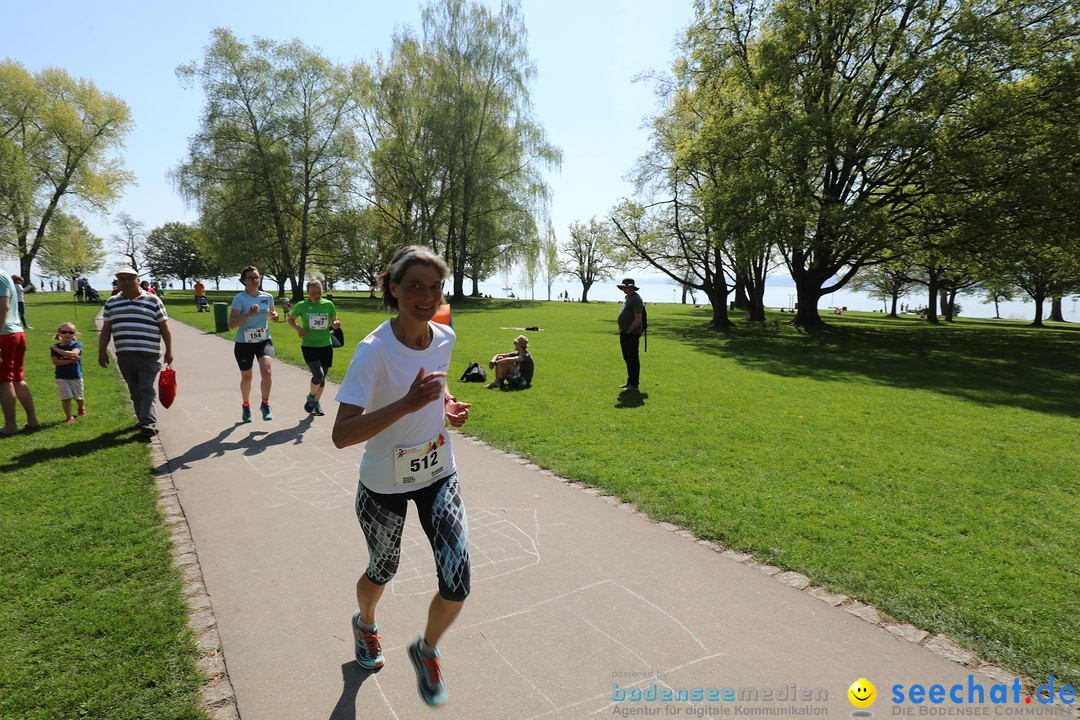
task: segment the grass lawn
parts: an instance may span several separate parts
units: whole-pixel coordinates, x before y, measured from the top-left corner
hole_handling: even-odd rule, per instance
[[[952,636],[981,655],[1042,683],[1052,674],[1059,683],[1080,683],[1080,464],[1076,447],[1080,430],[1080,327],[1061,326],[1038,330],[1009,322],[966,320],[936,328],[910,318],[891,320],[877,313],[827,317],[830,329],[808,333],[773,322],[718,332],[708,327],[709,309],[663,304],[650,307],[650,334],[639,395],[618,390],[625,377],[614,322],[619,305],[483,300],[456,305],[453,316],[459,337],[451,380],[451,390],[474,406],[466,432],[524,456],[565,477],[594,485],[632,502],[654,517],[681,524],[699,535],[753,553],[763,561],[807,574],[813,581],[873,604],[897,619]],[[536,325],[543,331],[527,333],[538,366],[534,389],[505,394],[456,381],[468,362],[510,350],[517,328]],[[363,293],[336,296],[350,348],[387,316]],[[189,295],[169,298],[173,316],[211,330],[212,314],[194,314]],[[278,357],[301,365],[298,341],[291,328],[274,327]],[[331,377],[340,381],[352,352],[340,350]]]
[[[73,305],[68,294],[27,294],[29,321],[26,373],[44,429],[0,440],[0,717],[30,720],[109,719],[205,719],[198,705],[201,676],[195,667],[196,649],[186,624],[187,611],[178,576],[172,568],[168,536],[158,512],[148,447],[132,431],[134,420],[125,387],[114,365],[106,370],[97,366],[97,338],[92,317],[100,306]],[[84,344],[84,366],[88,416],[65,425],[47,348],[60,321],[75,321]]]
[[[1080,328],[1064,326],[1038,330],[1007,322],[964,320],[942,327],[870,314],[829,317],[830,329],[808,333],[773,323],[718,332],[708,328],[709,310],[675,305],[651,305],[649,349],[643,356],[642,393],[624,393],[616,387],[626,379],[613,323],[619,305],[474,300],[454,307],[458,341],[450,387],[474,408],[466,431],[568,477],[616,493],[648,512],[873,604],[900,620],[950,635],[989,659],[1042,683],[1052,674],[1059,685],[1080,683],[1080,472],[1076,449],[1080,420]],[[78,717],[75,707],[92,717],[184,717],[197,681],[175,581],[153,503],[145,446],[132,442],[121,383],[87,362],[93,432],[75,437],[89,426],[56,427],[0,445],[0,536],[4,558],[0,618],[0,716]],[[538,364],[534,389],[504,394],[456,381],[467,364],[510,349],[518,328],[535,324],[543,331],[526,333]],[[337,294],[349,348],[387,317],[371,299]],[[61,415],[44,353],[33,384],[43,420],[54,423]],[[210,331],[213,314],[195,314],[189,292],[167,297],[172,317]],[[41,328],[70,317],[71,304],[53,309],[31,295],[30,319]],[[299,341],[286,325],[273,327],[279,359],[300,364]],[[331,376],[340,381],[352,352],[341,349]],[[52,710],[29,714],[42,698],[60,697]],[[139,628],[115,627],[137,607]],[[133,659],[159,645],[166,648],[156,660]],[[122,610],[83,610],[99,601],[116,603]],[[74,679],[53,670],[59,664],[80,669]],[[230,300],[234,292],[210,293],[211,300]],[[95,356],[94,335],[87,334],[88,356]],[[86,567],[71,569],[71,559],[87,559]]]

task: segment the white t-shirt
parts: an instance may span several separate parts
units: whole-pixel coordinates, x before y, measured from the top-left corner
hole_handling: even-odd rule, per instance
[[[445,426],[444,401],[441,397],[421,409],[406,415],[367,441],[360,467],[360,481],[370,490],[380,493],[403,493],[424,487],[454,472],[456,467],[450,442],[450,435]],[[386,320],[359,343],[336,397],[336,401],[362,407],[368,412],[375,411],[403,397],[408,391],[421,368],[428,374],[439,371],[448,372],[456,334],[446,325],[428,322],[434,334],[430,345],[424,350],[409,349],[394,336],[390,323]],[[440,465],[445,471],[427,481],[404,485],[395,483],[395,454],[398,449],[412,447],[433,441],[440,445],[440,452],[447,453],[440,460]]]

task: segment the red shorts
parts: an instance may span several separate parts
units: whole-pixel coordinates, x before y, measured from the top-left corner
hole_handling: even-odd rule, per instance
[[[0,383],[7,382],[20,382],[24,380],[24,360],[26,348],[26,341],[25,332],[0,335]]]

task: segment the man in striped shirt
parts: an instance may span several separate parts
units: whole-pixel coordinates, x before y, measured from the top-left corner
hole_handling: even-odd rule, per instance
[[[104,306],[99,345],[99,364],[106,368],[109,363],[107,348],[112,338],[119,369],[126,382],[142,434],[147,438],[157,434],[155,404],[156,397],[155,384],[160,367],[161,340],[164,340],[164,362],[168,365],[172,363],[172,340],[164,305],[156,295],[143,292],[139,284],[138,272],[130,268],[123,268],[115,273],[119,292],[108,299]]]

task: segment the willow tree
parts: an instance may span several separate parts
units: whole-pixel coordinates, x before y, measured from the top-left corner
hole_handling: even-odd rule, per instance
[[[526,31],[517,2],[504,2],[496,13],[481,3],[451,0],[424,7],[419,34],[407,29],[396,34],[389,59],[365,70],[369,80],[362,125],[366,132],[371,168],[363,193],[401,232],[403,241],[422,239],[445,256],[453,272],[453,296],[465,296],[465,279],[472,279],[472,294],[478,293],[477,282],[496,272],[500,262],[519,254],[537,234],[536,220],[545,214],[548,191],[540,171],[558,164],[560,156],[531,114],[529,86],[536,72],[526,49]]]
[[[324,238],[324,230],[335,223],[335,214],[350,209],[349,194],[357,172],[358,146],[350,118],[358,100],[358,84],[350,71],[333,63],[297,41],[283,43],[257,38],[249,45],[238,40],[228,29],[215,29],[203,60],[178,67],[178,76],[188,84],[199,82],[207,98],[199,128],[190,141],[188,158],[175,173],[183,193],[198,205],[213,206],[218,217],[244,218],[246,227],[268,229],[263,242],[274,249],[271,273],[289,284],[295,298],[302,294],[309,256]],[[239,202],[240,208],[227,207]]]
[[[9,252],[19,259],[21,276],[29,278],[33,261],[48,241],[50,223],[58,213],[86,209],[105,214],[133,178],[123,167],[119,152],[132,125],[130,110],[124,101],[97,88],[90,80],[73,78],[63,69],[49,68],[33,74],[12,60],[0,60],[0,234]]]

